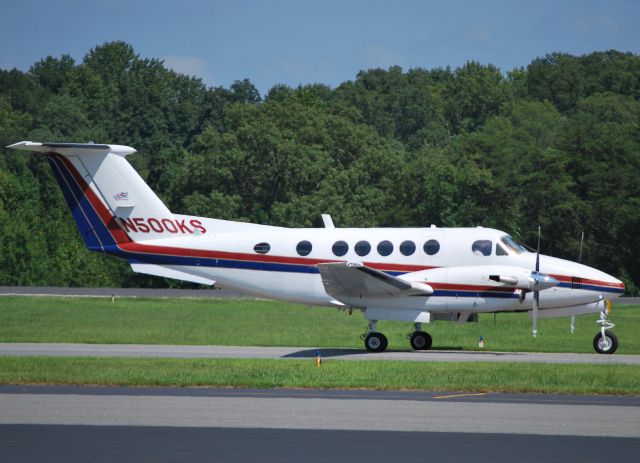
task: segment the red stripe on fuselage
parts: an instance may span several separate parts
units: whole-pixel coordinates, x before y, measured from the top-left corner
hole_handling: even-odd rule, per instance
[[[590,279],[578,277],[567,276],[563,275],[550,274],[550,276],[556,279],[561,282],[566,283],[572,283],[586,285],[602,286],[607,287],[613,288],[624,289],[625,287],[623,283],[618,283],[599,280]],[[578,280],[574,280],[574,278],[578,278]]]
[[[235,252],[186,248],[168,246],[148,245],[135,242],[121,244],[119,248],[125,251],[146,254],[201,258],[210,259],[220,259],[253,262],[298,265],[314,266],[321,263],[340,262],[344,262],[336,259],[316,259],[269,255],[250,254]],[[381,270],[393,272],[411,272],[430,269],[436,267],[387,263],[364,263],[369,267]]]

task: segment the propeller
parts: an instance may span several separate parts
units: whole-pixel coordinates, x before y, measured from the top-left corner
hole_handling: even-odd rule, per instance
[[[538,237],[537,244],[536,257],[535,272],[532,272],[532,277],[534,281],[533,287],[535,288],[533,292],[533,299],[532,322],[532,331],[534,339],[537,335],[537,324],[539,304],[539,293],[537,277],[541,276],[539,272],[540,256],[540,246],[541,228],[539,224],[538,229]]]
[[[539,295],[540,291],[556,286],[560,283],[558,280],[550,276],[540,272],[540,246],[541,228],[539,225],[538,230],[538,240],[536,254],[535,270],[531,272],[531,288],[533,292],[532,329],[533,337],[537,337],[537,325],[539,305]]]

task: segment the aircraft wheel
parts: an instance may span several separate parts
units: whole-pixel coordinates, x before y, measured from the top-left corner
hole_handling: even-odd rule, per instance
[[[416,331],[410,336],[410,341],[411,347],[415,350],[427,350],[431,347],[432,343],[432,337],[426,332],[420,331]]]
[[[618,342],[617,338],[614,333],[609,331],[605,331],[605,335],[603,339],[601,332],[596,334],[593,341],[593,346],[597,353],[602,354],[612,354],[616,351],[618,346]]]
[[[369,352],[376,352],[374,353],[383,352],[386,350],[388,343],[386,336],[381,333],[377,332],[370,332],[365,338],[364,342],[365,344],[365,349]]]

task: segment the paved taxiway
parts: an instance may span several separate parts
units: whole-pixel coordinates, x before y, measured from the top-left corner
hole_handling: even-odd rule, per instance
[[[557,396],[528,394],[461,394],[406,392],[218,389],[196,388],[113,388],[22,386],[0,386],[0,460],[5,461],[254,461],[258,458],[270,461],[475,461],[593,461],[603,459],[619,462],[636,461],[640,446],[640,399],[632,397]]]
[[[34,286],[0,286],[0,296],[11,296],[15,295],[26,296],[94,297],[132,297],[155,298],[239,298],[244,296],[241,293],[216,287],[204,289],[147,288],[107,288],[109,287],[94,288],[44,287]]]
[[[640,365],[640,355],[615,355],[556,353],[540,353],[473,351],[471,352],[434,350],[421,352],[407,351],[389,351],[382,353],[372,354],[360,349],[315,349],[295,347],[210,346],[147,345],[107,344],[21,343],[0,343],[0,355],[7,356],[84,356],[107,357],[161,357],[184,358],[258,358],[289,359],[314,358],[319,351],[322,357],[343,360],[391,360],[445,362],[502,362],[547,363],[622,364]]]

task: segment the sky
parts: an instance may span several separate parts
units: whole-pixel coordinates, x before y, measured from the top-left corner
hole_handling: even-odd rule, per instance
[[[527,65],[534,59],[553,52],[565,52],[577,55],[611,49],[640,54],[640,1],[634,0],[466,0],[209,0],[18,0],[0,0],[1,35],[0,42],[0,68],[27,71],[32,64],[47,56],[71,55],[79,64],[91,48],[109,41],[121,40],[131,44],[141,57],[162,59],[166,66],[178,72],[199,77],[208,85],[228,87],[236,80],[247,78],[264,94],[276,84],[298,85],[321,83],[334,87],[345,81],[354,79],[360,70],[398,65],[405,69],[413,68],[458,67],[470,60],[497,66],[504,72]]]

